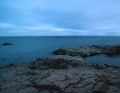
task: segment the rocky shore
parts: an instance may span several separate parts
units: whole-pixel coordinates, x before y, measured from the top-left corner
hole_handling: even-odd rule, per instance
[[[109,46],[111,45],[106,46],[92,45],[90,46],[85,46],[77,48],[62,48],[52,52],[54,53],[52,54],[59,55],[65,55],[76,56],[87,57],[100,54],[104,54],[110,56],[120,54],[120,45],[113,45]]]
[[[33,61],[20,64],[17,65],[13,64],[3,67],[0,68],[0,93],[120,93],[120,66],[113,65],[109,64],[103,64],[103,65],[87,62],[84,58],[95,55],[102,54],[108,55],[108,56],[120,54],[120,45],[108,46],[104,46],[93,45],[89,46],[85,46],[77,48],[62,48],[52,52],[55,55],[45,58],[37,58],[37,59]]]

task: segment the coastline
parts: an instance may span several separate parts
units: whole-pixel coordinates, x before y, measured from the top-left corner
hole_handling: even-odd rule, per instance
[[[102,65],[94,63],[87,62],[85,59],[87,57],[100,54],[104,54],[110,56],[118,54],[120,54],[120,45],[98,46],[100,45],[93,45],[89,46],[85,46],[77,48],[62,48],[52,52],[55,55],[45,58],[38,58],[35,60],[30,62],[24,63],[18,65],[13,64],[6,66],[0,68],[0,92],[3,93],[52,93],[101,93],[119,93],[120,89],[119,87],[120,85],[120,66],[108,64],[104,64]]]

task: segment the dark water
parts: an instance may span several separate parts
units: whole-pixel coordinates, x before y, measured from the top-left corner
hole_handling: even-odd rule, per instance
[[[52,55],[51,53],[55,50],[62,47],[77,47],[82,46],[95,44],[102,45],[111,45],[120,44],[120,37],[98,37],[76,36],[50,36],[46,37],[0,37],[0,43],[9,42],[16,44],[12,46],[0,46],[0,66],[2,66],[8,64],[15,63],[26,62],[32,60],[33,60],[38,57],[46,57]],[[120,64],[120,55],[116,61],[116,58],[110,58],[103,56],[98,56],[96,57],[92,57],[89,59],[90,58],[86,59],[97,63],[108,62],[107,60],[110,59],[114,60],[109,62],[111,63],[114,64]]]
[[[98,55],[94,56],[86,58],[87,61],[96,63],[101,64],[109,64],[120,65],[120,55],[112,56],[112,57],[105,55]]]

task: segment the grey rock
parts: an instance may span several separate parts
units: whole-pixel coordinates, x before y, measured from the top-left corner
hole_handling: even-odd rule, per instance
[[[117,54],[115,55],[120,54],[120,45],[116,45],[102,46],[96,45],[92,45],[90,46],[85,46],[77,48],[62,48],[52,52],[54,53],[52,54],[59,55],[63,55],[78,56],[85,57],[101,54],[105,54],[111,56]]]
[[[38,93],[38,90],[36,88],[32,87],[28,87],[20,90],[19,91],[18,93]]]
[[[87,66],[91,67],[91,65],[93,64],[89,63],[82,58],[78,56],[79,57],[74,57],[66,55],[56,55],[58,56],[53,56],[46,58],[42,59],[38,59],[32,62],[31,63],[29,66],[31,69],[65,69],[70,67],[73,68],[83,66]]]

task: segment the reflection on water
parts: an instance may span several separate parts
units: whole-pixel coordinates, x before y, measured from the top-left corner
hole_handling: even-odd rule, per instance
[[[109,64],[120,65],[120,55],[113,56],[109,56],[101,54],[102,55],[98,55],[89,57],[86,58],[87,61],[101,64]]]

